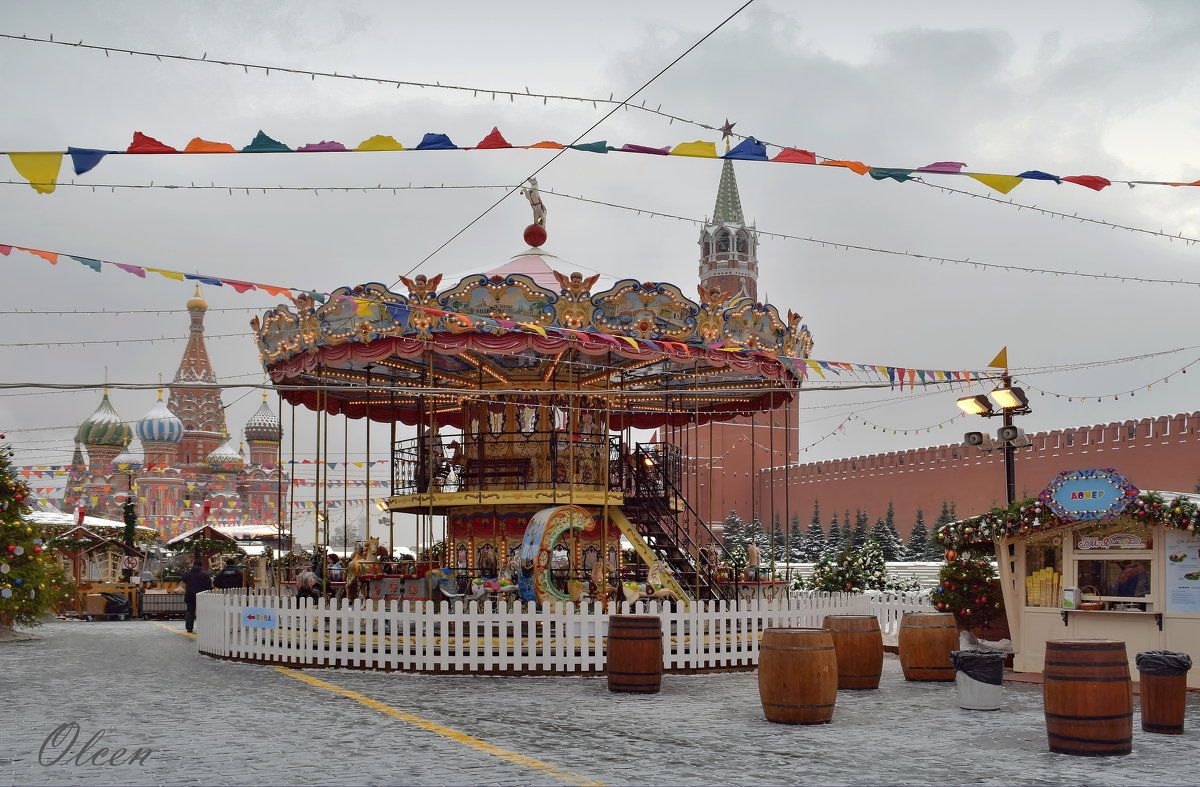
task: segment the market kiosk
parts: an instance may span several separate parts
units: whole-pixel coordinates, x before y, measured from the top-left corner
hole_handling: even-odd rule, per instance
[[[1132,676],[1138,676],[1133,658],[1145,650],[1168,650],[1188,653],[1200,664],[1200,533],[1196,532],[1199,496],[1173,493],[1141,492],[1113,469],[1062,472],[1036,499],[998,516],[995,512],[980,519],[979,531],[991,530],[996,544],[999,572],[1014,648],[1014,670],[1028,672],[1042,672],[1047,640],[1103,638],[1125,641]],[[1187,686],[1200,687],[1200,669],[1191,670]]]

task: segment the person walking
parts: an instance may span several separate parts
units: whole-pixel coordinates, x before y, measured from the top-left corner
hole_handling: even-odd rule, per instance
[[[242,570],[236,567],[236,561],[233,559],[226,559],[225,566],[222,571],[218,573],[214,581],[214,586],[219,589],[240,588],[244,587],[244,578]]]
[[[213,586],[212,580],[199,561],[193,563],[189,570],[180,577],[185,589],[185,628],[188,633],[193,633],[196,617],[196,599],[198,593],[211,590]]]

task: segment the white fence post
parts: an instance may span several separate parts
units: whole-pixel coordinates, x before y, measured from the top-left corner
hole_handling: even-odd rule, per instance
[[[750,668],[758,662],[760,637],[768,627],[819,627],[827,614],[869,614],[877,616],[884,636],[894,636],[904,612],[932,609],[925,593],[849,595],[799,591],[770,600],[694,602],[689,609],[663,602],[641,602],[632,606],[622,602],[545,605],[503,600],[478,602],[434,602],[310,600],[252,590],[204,593],[198,599],[199,650],[210,655],[301,666],[317,664],[431,672],[520,672],[562,674],[603,672],[606,662],[605,640],[611,614],[655,614],[662,620],[664,641],[663,666],[666,671],[712,668]],[[274,612],[278,622],[275,628],[249,627],[242,621],[242,610],[250,605]]]

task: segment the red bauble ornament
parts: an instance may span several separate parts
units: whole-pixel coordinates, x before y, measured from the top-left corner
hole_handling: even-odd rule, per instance
[[[945,552],[945,557],[947,561],[954,561],[957,557],[957,552],[952,549],[947,549]]]
[[[541,247],[546,241],[548,236],[545,228],[538,224],[532,224],[525,228],[523,235],[524,240],[530,247]]]

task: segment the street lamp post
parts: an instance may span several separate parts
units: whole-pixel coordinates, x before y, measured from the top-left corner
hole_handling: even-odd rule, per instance
[[[1006,495],[1007,504],[1011,505],[1016,499],[1015,466],[1015,449],[1019,445],[1029,445],[1023,431],[1013,425],[1014,416],[1032,413],[1025,393],[1021,388],[1012,386],[1012,380],[1006,369],[1001,379],[1002,385],[991,392],[991,397],[980,395],[958,399],[957,404],[964,413],[988,417],[1001,416],[1004,424],[996,434],[1004,452]],[[983,450],[993,450],[985,447],[986,434],[978,432],[970,432],[965,435],[967,444],[979,446]],[[993,407],[993,398],[1000,408]]]

